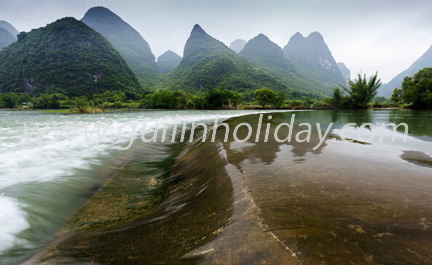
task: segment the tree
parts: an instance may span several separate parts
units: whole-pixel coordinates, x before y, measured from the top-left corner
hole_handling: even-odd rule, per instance
[[[268,88],[265,87],[260,89],[255,90],[254,95],[254,96],[258,103],[260,105],[264,108],[266,105],[273,104],[275,100],[276,96],[276,93]]]
[[[185,92],[181,90],[178,90],[174,92],[174,95],[176,99],[176,109],[185,109],[187,104],[187,96]]]
[[[378,73],[370,77],[368,81],[365,74],[363,78],[359,73],[357,79],[353,81],[354,80],[349,80],[349,88],[341,85],[341,86],[349,95],[351,99],[353,108],[365,109],[368,108],[368,103],[372,101],[372,100],[377,94],[378,89],[381,85],[381,80],[377,78]]]
[[[395,88],[392,95],[391,100],[392,101],[396,103],[400,102],[401,100],[402,102],[402,90],[397,88]]]
[[[81,96],[79,97],[75,97],[74,99],[76,107],[84,107],[89,105],[89,102],[87,97],[85,96]]]
[[[341,92],[340,88],[337,87],[333,89],[333,97],[331,101],[331,104],[333,108],[340,108],[342,103],[343,98],[342,91]]]
[[[7,108],[13,108],[19,105],[20,104],[19,99],[20,101],[20,96],[13,92],[9,92],[9,93],[0,94],[0,107]]]
[[[280,91],[275,97],[273,103],[272,103],[274,107],[279,108],[283,106],[286,95],[283,91]]]
[[[236,91],[233,91],[225,89],[226,88],[216,89],[208,85],[205,87],[209,90],[208,91],[204,96],[204,108],[207,109],[229,109],[237,107],[237,105],[241,103],[242,98],[241,94]]]
[[[432,107],[432,68],[424,68],[417,73],[412,77],[405,77],[405,78],[402,84],[402,96],[403,100],[407,103],[412,103],[414,108],[428,108]]]

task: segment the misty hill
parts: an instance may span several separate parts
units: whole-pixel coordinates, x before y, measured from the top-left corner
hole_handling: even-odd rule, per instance
[[[276,77],[290,88],[300,94],[304,94],[306,93],[311,97],[323,97],[329,95],[329,91],[327,86],[322,84],[321,81],[314,80],[309,74],[301,75],[289,60],[284,57],[283,49],[273,42],[266,36],[262,34],[260,34],[248,42],[239,54],[244,57],[255,66],[271,75]]]
[[[16,41],[16,39],[10,32],[3,28],[0,28],[0,50],[2,50],[2,49],[15,41]]]
[[[246,45],[247,41],[240,39],[238,39],[232,42],[231,43],[229,47],[231,49],[237,53],[241,53],[240,52],[244,47]]]
[[[89,9],[82,19],[82,21],[95,30],[100,33],[117,49],[128,64],[135,73],[138,79],[143,86],[152,86],[154,85],[159,74],[156,67],[155,57],[152,52],[148,43],[137,31],[124,21],[117,15],[108,9],[103,7],[94,7]]]
[[[334,87],[340,84],[345,84],[346,82],[321,34],[317,32],[311,33],[307,38],[298,32],[291,37],[287,45],[283,48],[284,56],[293,63],[296,70],[300,75],[321,82],[323,87],[330,93]]]
[[[301,85],[300,77],[296,75],[292,64],[284,57],[282,49],[278,45],[273,42],[266,36],[262,34],[260,34],[249,41],[248,41],[239,54],[244,57],[254,65],[269,74],[278,78],[282,82],[288,85],[288,87],[301,91],[304,86]],[[296,82],[300,80],[300,84]]]
[[[238,55],[224,44],[207,34],[199,25],[195,25],[188,40],[185,45],[183,58],[179,66],[170,73],[167,76],[160,84],[161,88],[176,89],[184,89],[188,91],[198,91],[208,85],[216,87],[223,87],[238,91],[251,91],[263,87],[268,87],[277,90],[283,90],[288,91],[286,86],[271,76],[261,71],[256,69],[245,59]]]
[[[28,33],[19,33],[18,41],[3,49],[0,53],[0,93],[7,92],[27,92],[33,94],[48,92],[60,92],[70,96],[90,95],[108,90],[138,91],[140,86],[134,74],[122,57],[109,43],[105,38],[82,22],[72,18],[63,18],[42,28],[36,29]]]
[[[16,38],[19,33],[17,29],[16,31],[16,28],[9,23],[5,21],[0,20],[0,28],[2,28],[6,30],[16,39]]]
[[[340,62],[338,63],[337,64],[337,65],[339,69],[342,74],[343,78],[347,81],[350,80],[351,76],[351,72],[350,71],[346,66],[344,63]]]
[[[411,76],[411,77],[416,73],[422,69],[428,67],[432,67],[432,46],[430,46],[430,48],[418,59],[406,70],[401,73],[395,77],[388,83],[381,86],[378,92],[378,96],[383,96],[388,98],[391,97],[395,88],[401,88],[404,77]]]
[[[157,58],[157,66],[160,73],[168,73],[170,72],[179,65],[182,59],[182,57],[170,50],[167,51]]]

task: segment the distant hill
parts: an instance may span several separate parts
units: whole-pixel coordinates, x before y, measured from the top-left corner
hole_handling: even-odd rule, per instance
[[[239,54],[244,57],[253,64],[253,65],[271,75],[277,77],[277,79],[284,83],[289,87],[301,94],[318,92],[308,84],[306,80],[301,77],[296,73],[292,63],[285,58],[282,49],[277,44],[273,42],[266,36],[260,33],[259,35],[248,41]]]
[[[287,45],[283,48],[284,56],[294,64],[294,67],[299,74],[304,77],[309,77],[310,80],[314,80],[321,83],[327,92],[330,93],[334,87],[340,84],[345,84],[346,82],[321,34],[317,32],[313,32],[307,38],[298,32],[291,37]]]
[[[204,90],[206,85],[210,85],[216,87],[223,87],[241,92],[250,92],[258,88],[267,87],[277,90],[283,90],[289,92],[288,88],[282,83],[272,76],[255,68],[245,59],[238,55],[224,44],[207,34],[199,25],[195,25],[188,40],[185,45],[183,58],[179,66],[166,76],[160,85],[161,87],[173,90],[178,89],[184,89],[188,91],[197,91]]]
[[[12,35],[13,35],[15,39],[16,39],[16,38],[19,33],[17,29],[16,31],[16,28],[9,23],[5,21],[0,20],[0,28],[2,28],[6,30]]]
[[[343,76],[343,77],[346,81],[350,80],[351,76],[351,72],[350,71],[346,66],[344,63],[340,62],[338,63],[337,64],[337,65],[339,69]]]
[[[140,86],[134,74],[120,55],[109,43],[105,38],[82,22],[72,18],[63,18],[42,28],[36,29],[28,33],[19,33],[18,41],[0,51],[0,93],[12,91],[17,92],[27,92],[33,94],[48,92],[60,92],[70,96],[90,95],[110,90],[120,90],[132,92],[139,92]]]
[[[241,53],[240,52],[244,47],[246,45],[247,41],[240,39],[238,39],[232,42],[231,43],[229,47],[231,49],[237,53]]]
[[[406,70],[401,73],[395,77],[388,83],[381,86],[378,92],[378,96],[383,96],[389,98],[391,97],[395,88],[401,88],[404,77],[411,76],[411,77],[416,73],[422,69],[428,67],[432,67],[432,46],[430,46],[430,48],[418,59]]]
[[[320,81],[314,80],[309,74],[305,74],[300,71],[298,71],[293,63],[286,58],[284,56],[283,50],[277,44],[273,42],[266,36],[262,34],[260,34],[248,42],[239,54],[247,59],[255,66],[271,75],[276,77],[290,88],[300,94],[306,94],[310,97],[316,97],[314,98],[324,97],[329,95],[328,84],[324,84]]]
[[[2,50],[2,49],[15,41],[16,41],[16,39],[10,32],[3,28],[0,28],[0,50]]]
[[[159,75],[155,61],[155,57],[152,52],[148,43],[137,31],[124,21],[117,15],[106,8],[102,7],[94,7],[89,9],[82,19],[82,21],[95,30],[103,35],[120,53],[134,72],[142,85],[146,87],[151,87],[156,83]]]
[[[163,73],[163,74],[171,72],[171,71],[179,65],[182,59],[182,57],[170,50],[167,51],[157,58],[157,65],[159,72]]]

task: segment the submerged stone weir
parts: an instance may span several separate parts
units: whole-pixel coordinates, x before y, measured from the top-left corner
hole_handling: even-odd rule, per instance
[[[313,132],[309,143],[286,142],[278,143],[273,139],[274,127],[281,122],[290,122],[291,113],[273,114],[268,142],[255,142],[255,137],[244,143],[235,142],[231,133],[228,141],[224,142],[225,129],[220,127],[214,144],[209,133],[205,144],[199,139],[186,145],[179,156],[175,155],[181,147],[173,145],[171,160],[175,159],[169,172],[157,179],[162,181],[152,193],[150,185],[139,185],[151,176],[149,171],[137,169],[145,158],[138,159],[123,169],[74,215],[54,240],[24,264],[46,263],[51,264],[84,263],[109,264],[382,264],[427,264],[432,262],[432,223],[430,166],[404,162],[395,146],[390,154],[385,144],[343,143],[333,133],[317,150],[313,149],[319,141],[317,133]],[[296,113],[299,121],[328,123],[335,121],[334,112]],[[257,128],[257,114],[228,120],[231,130],[240,123],[246,122]],[[238,131],[238,138],[243,139],[249,133],[244,125]],[[278,134],[288,135],[287,127],[282,127]],[[170,162],[165,161],[160,167],[166,169]],[[265,133],[266,127],[262,126],[261,135]]]

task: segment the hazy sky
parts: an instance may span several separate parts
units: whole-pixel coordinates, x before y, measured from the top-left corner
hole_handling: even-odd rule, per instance
[[[237,38],[248,40],[261,32],[282,47],[287,43],[290,37],[298,31],[305,35],[318,30],[323,36],[337,62],[344,62],[351,71],[353,77],[357,72],[371,74],[378,70],[383,81],[388,81],[397,74],[404,70],[426,51],[432,43],[432,0],[305,0],[301,1],[283,0],[133,0],[0,0],[0,20],[5,20],[11,23],[20,31],[28,31],[66,16],[71,16],[81,19],[89,7],[101,5],[110,9],[139,31],[149,43],[156,57],[170,49],[182,55],[184,45],[194,24],[199,23],[206,32],[228,45]]]

